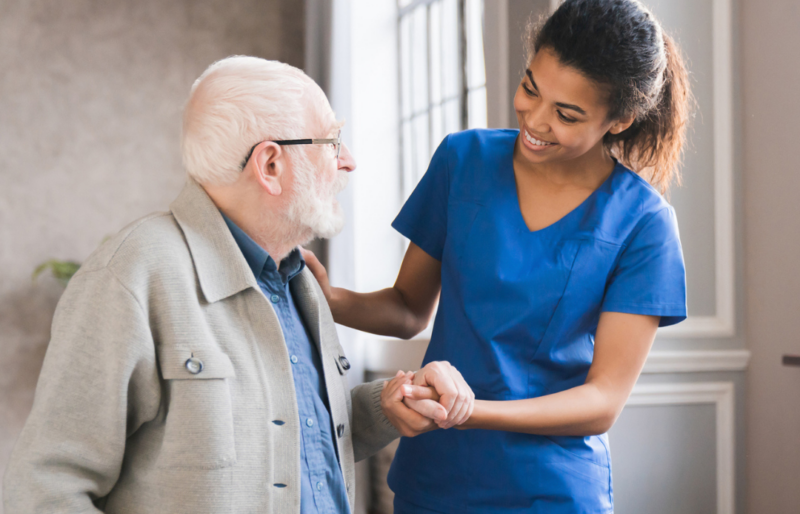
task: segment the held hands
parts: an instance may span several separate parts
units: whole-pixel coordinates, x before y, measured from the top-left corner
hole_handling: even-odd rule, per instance
[[[474,395],[459,372],[447,362],[432,362],[416,373],[398,371],[397,375],[389,382],[385,382],[381,398],[381,405],[387,417],[403,436],[412,437],[439,427],[444,429],[464,423],[472,413],[474,405]]]

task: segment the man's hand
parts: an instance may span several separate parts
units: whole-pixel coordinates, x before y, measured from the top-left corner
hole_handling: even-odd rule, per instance
[[[399,371],[391,381],[385,382],[381,396],[381,407],[389,420],[402,436],[412,437],[437,428],[436,420],[446,421],[447,417],[447,412],[443,406],[430,399],[436,395],[432,392],[425,393],[429,388],[411,386],[415,374],[411,372],[406,373]],[[420,409],[424,415],[410,408],[404,403],[405,393],[404,388],[413,388],[416,395],[432,403],[423,405]]]
[[[437,405],[444,408],[447,412],[446,420],[439,417],[434,418],[439,427],[445,429],[464,423],[473,414],[475,395],[465,381],[460,372],[446,361],[437,361],[430,363],[415,374],[412,386],[401,386],[406,397],[406,403],[417,412],[427,416],[435,411]],[[437,401],[431,397],[430,386],[434,389],[439,397]]]

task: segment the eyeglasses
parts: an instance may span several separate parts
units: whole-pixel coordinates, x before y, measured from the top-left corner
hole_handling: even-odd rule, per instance
[[[338,162],[340,154],[341,144],[341,130],[335,139],[306,139],[284,140],[273,140],[269,141],[282,146],[293,145],[307,145],[328,144],[332,145],[335,151],[335,157]],[[243,170],[252,155],[254,148],[265,141],[262,141],[254,145],[253,145],[245,158],[239,168]]]

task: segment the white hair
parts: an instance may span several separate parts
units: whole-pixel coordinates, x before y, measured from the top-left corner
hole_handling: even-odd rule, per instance
[[[307,124],[309,108],[321,118],[333,115],[324,94],[318,86],[299,69],[284,63],[246,56],[232,56],[213,63],[194,83],[184,112],[181,146],[184,167],[189,175],[200,183],[218,185],[229,184],[237,180],[244,160],[251,147],[264,140],[308,138],[307,130],[311,129]],[[285,147],[293,155],[297,154],[295,148]]]

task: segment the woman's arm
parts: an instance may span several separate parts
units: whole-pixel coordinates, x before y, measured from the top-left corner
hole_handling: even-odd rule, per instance
[[[346,289],[331,287],[325,269],[310,251],[303,250],[303,255],[310,270],[319,282],[336,322],[355,329],[375,334],[409,339],[425,329],[429,323],[435,307],[441,287],[441,263],[411,242],[404,257],[397,279],[393,287],[369,293],[358,293]]]
[[[660,317],[608,312],[601,314],[595,340],[594,358],[584,385],[556,393],[531,399],[507,401],[486,401],[476,400],[472,416],[458,428],[474,428],[500,430],[545,435],[587,436],[605,433],[609,430],[622,410],[641,371],[655,336]],[[417,390],[413,387],[407,397],[413,397]]]

